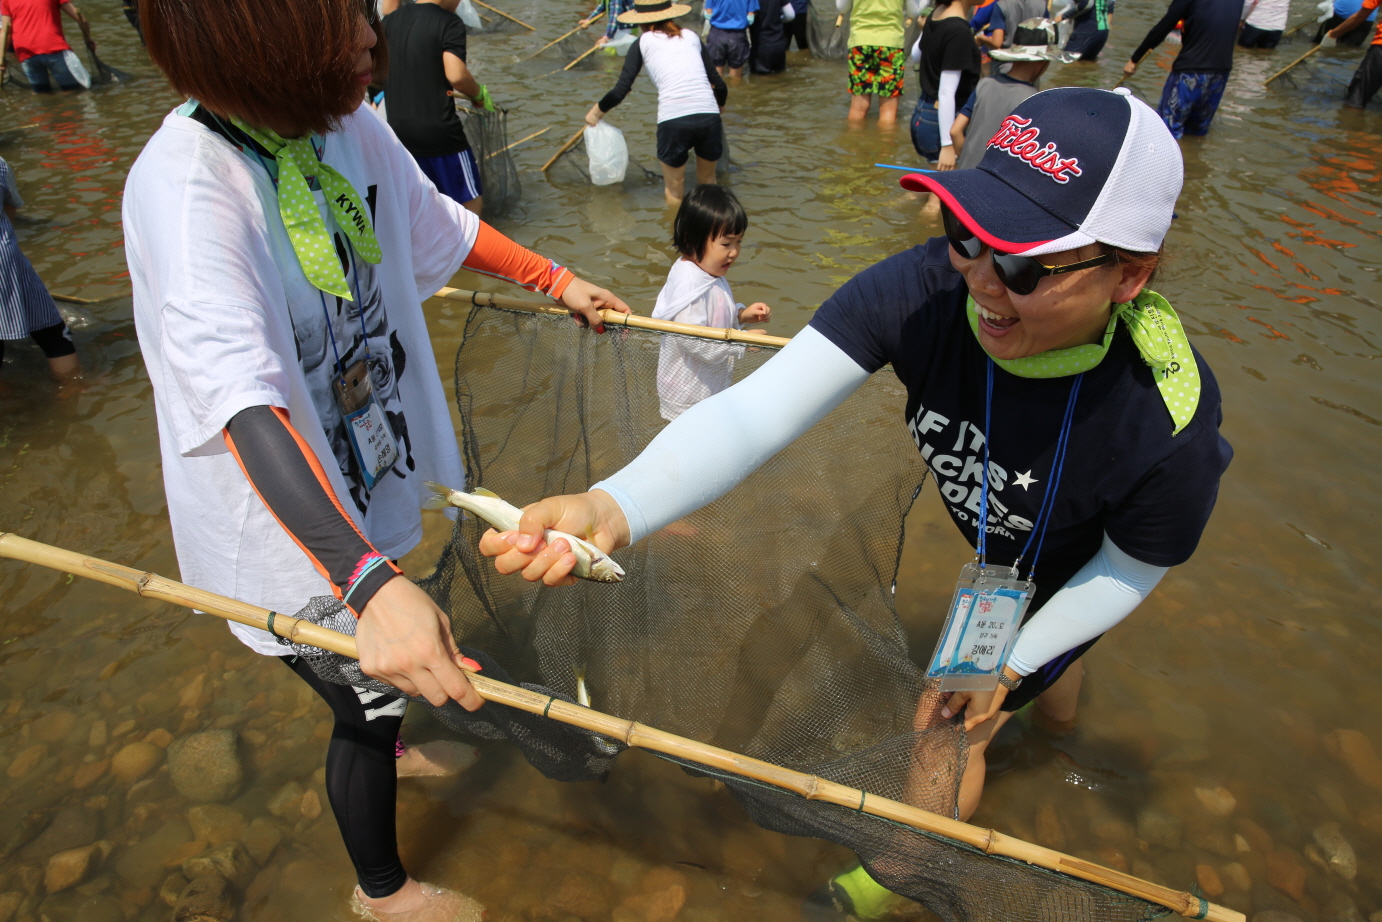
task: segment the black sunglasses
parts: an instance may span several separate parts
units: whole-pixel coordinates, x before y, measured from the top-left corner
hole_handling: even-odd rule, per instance
[[[1032,257],[1005,253],[989,248],[995,273],[1008,289],[1017,295],[1028,295],[1035,291],[1042,278],[1105,265],[1113,261],[1115,257],[1109,253],[1076,263],[1053,267],[1047,266]],[[972,260],[980,256],[985,246],[949,209],[942,207],[944,231],[951,247],[964,258]]]

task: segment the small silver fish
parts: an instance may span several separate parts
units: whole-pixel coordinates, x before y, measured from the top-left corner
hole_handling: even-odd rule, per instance
[[[503,500],[491,491],[479,488],[473,493],[465,493],[428,480],[425,484],[435,495],[424,503],[424,508],[437,510],[451,504],[474,514],[501,531],[513,531],[517,529],[523,511]],[[563,532],[547,529],[543,537],[548,546],[560,539],[565,539],[577,562],[571,574],[583,579],[609,583],[620,582],[625,575],[623,569],[608,555],[588,541]]]
[[[573,670],[576,680],[576,693],[577,703],[584,707],[591,708],[591,700],[586,682],[586,666],[573,666]]]

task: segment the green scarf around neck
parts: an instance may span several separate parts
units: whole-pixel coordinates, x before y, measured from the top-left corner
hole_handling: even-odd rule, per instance
[[[1163,297],[1149,290],[1145,290],[1132,301],[1114,305],[1101,342],[1043,352],[1033,356],[1015,359],[990,358],[1003,370],[1020,377],[1033,378],[1052,378],[1074,375],[1096,368],[1107,353],[1120,318],[1125,324],[1143,360],[1151,367],[1156,384],[1174,424],[1172,435],[1178,434],[1194,418],[1201,391],[1201,381],[1196,361],[1183,327],[1175,311]],[[973,299],[969,298],[965,309],[973,335],[979,340],[979,320]]]
[[[272,130],[255,128],[234,117],[235,126],[273,155],[278,164],[278,197],[280,214],[301,267],[308,281],[318,289],[350,301],[354,300],[328,229],[312,193],[307,177],[315,176],[336,221],[359,257],[372,264],[380,263],[382,255],[367,207],[350,182],[335,169],[319,161],[309,138],[284,139]]]

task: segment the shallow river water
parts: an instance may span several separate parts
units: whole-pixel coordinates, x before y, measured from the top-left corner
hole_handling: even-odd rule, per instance
[[[1156,287],[1176,305],[1224,391],[1224,432],[1237,451],[1198,554],[1090,653],[1079,733],[1053,744],[1013,725],[995,746],[991,783],[975,821],[1255,912],[1279,910],[1303,920],[1354,920],[1382,911],[1382,581],[1382,386],[1382,285],[1378,279],[1382,110],[1346,111],[1338,104],[1360,49],[1323,51],[1292,81],[1262,89],[1262,79],[1309,45],[1297,42],[1274,52],[1241,52],[1211,135],[1183,142],[1187,181],[1168,242],[1172,261]],[[346,920],[353,878],[320,785],[329,713],[287,670],[245,651],[218,622],[46,570],[5,561],[0,581],[0,920],[158,920],[172,915],[161,894],[185,858],[243,839],[253,856],[239,873],[241,919]],[[19,228],[22,245],[53,291],[101,301],[70,310],[86,380],[57,390],[31,343],[9,343],[0,384],[0,529],[176,577],[162,490],[151,392],[134,337],[119,210],[126,171],[174,99],[111,0],[84,3],[106,61],[145,79],[84,95],[35,97],[12,86],[0,97],[0,147],[28,204]],[[637,753],[624,757],[606,785],[546,783],[503,745],[482,744],[478,764],[457,780],[401,783],[399,838],[415,875],[475,893],[496,919],[794,919],[801,898],[848,860],[841,848],[757,830],[723,792]],[[745,255],[729,277],[740,299],[773,304],[772,333],[794,334],[835,286],[874,261],[940,232],[876,162],[916,164],[905,130],[845,126],[844,65],[792,52],[788,73],[734,85],[726,118],[734,166],[727,177],[751,215]],[[525,64],[518,61],[575,23],[573,0],[510,0],[507,9],[540,29],[472,36],[470,64],[509,112],[513,141],[550,124],[552,131],[516,149],[524,190],[520,209],[495,223],[508,234],[617,291],[647,314],[670,263],[669,220],[658,181],[595,189],[568,167],[548,183],[536,170],[612,82],[620,61],[598,57],[567,74],[543,78],[572,43]],[[913,513],[897,594],[917,654],[929,651],[957,569],[968,555],[929,487]],[[163,750],[177,737],[209,727],[236,731],[246,779],[226,808],[193,813],[171,784]],[[1053,69],[1045,85],[1108,85],[1162,5],[1138,0],[1120,6],[1104,61]],[[652,168],[654,95],[645,77],[611,120],[625,129],[634,158]],[[435,300],[427,304],[438,364],[451,368],[463,314]],[[1156,51],[1130,85],[1153,102],[1175,47]],[[99,842],[82,877],[68,887],[49,856]],[[446,535],[440,529],[404,563],[425,574]],[[415,743],[443,732],[417,713],[404,732]],[[457,286],[494,287],[462,273]],[[916,91],[910,71],[904,117]]]

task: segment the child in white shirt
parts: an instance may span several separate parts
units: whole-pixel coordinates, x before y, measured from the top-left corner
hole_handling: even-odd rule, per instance
[[[732,192],[719,185],[702,184],[685,196],[674,220],[673,242],[681,256],[673,265],[653,311],[653,318],[710,327],[741,329],[744,324],[768,322],[772,309],[759,301],[747,307],[736,302],[724,276],[737,259],[747,225],[746,213]],[[732,382],[732,370],[744,346],[670,334],[663,337],[658,366],[658,387],[661,417],[670,421],[700,401],[727,388]]]

